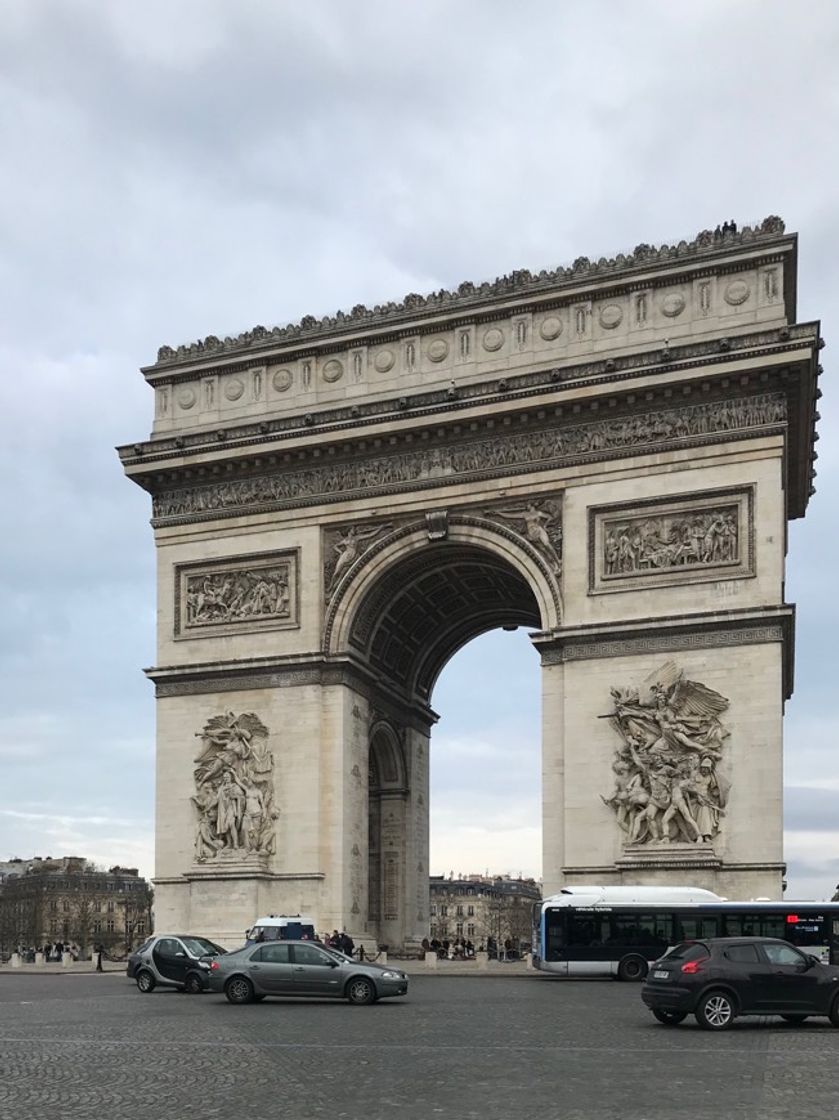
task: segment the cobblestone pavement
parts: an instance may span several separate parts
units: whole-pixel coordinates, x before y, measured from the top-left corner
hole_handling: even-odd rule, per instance
[[[160,990],[143,997],[125,978],[113,975],[25,976],[0,975],[0,1119],[5,1120],[165,1120],[363,1120],[510,1120],[517,1116],[557,1120],[783,1120],[839,1115],[839,1032],[818,1019],[795,1028],[775,1020],[744,1020],[724,1035],[700,1031],[690,1020],[676,1029],[659,1026],[641,1004],[637,985],[516,977],[415,977],[408,997],[361,1008],[330,1001],[273,1001],[237,1008],[216,995],[191,996]]]

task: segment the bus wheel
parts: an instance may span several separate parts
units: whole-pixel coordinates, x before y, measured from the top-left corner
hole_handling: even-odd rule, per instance
[[[618,968],[618,979],[622,981],[633,982],[641,981],[646,977],[648,969],[648,965],[646,960],[639,956],[629,956],[622,959]]]

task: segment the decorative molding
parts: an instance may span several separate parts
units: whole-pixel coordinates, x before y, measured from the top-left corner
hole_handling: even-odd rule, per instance
[[[216,637],[236,633],[299,627],[299,548],[277,552],[249,554],[208,561],[175,565],[174,618],[174,634],[176,638]]]
[[[387,713],[394,722],[404,724],[426,736],[438,717],[425,703],[401,693],[366,667],[345,658],[328,660],[319,655],[302,655],[288,658],[268,657],[237,661],[220,661],[174,667],[157,667],[144,670],[146,676],[154,682],[156,699],[195,695],[213,696],[220,693],[281,688],[347,686]]]
[[[702,370],[735,356],[739,360],[758,360],[770,353],[785,353],[805,346],[816,347],[819,323],[803,323],[783,328],[761,329],[727,339],[724,351],[717,337],[669,347],[669,361],[663,364],[661,347],[578,362],[521,374],[504,373],[504,400],[522,400],[550,389],[559,392],[584,380],[587,385],[607,385],[678,367]],[[251,420],[230,425],[225,432],[225,446],[243,447],[296,437],[304,432],[306,436],[357,428],[362,424],[391,424],[395,414],[409,410],[412,417],[429,416],[471,407],[478,401],[486,404],[501,397],[498,377],[459,385],[453,397],[450,389],[423,390],[406,396],[403,404],[388,396],[328,406],[313,413],[297,412],[267,420]],[[117,449],[124,465],[157,462],[203,452],[218,444],[217,432],[204,430],[159,436],[144,443],[134,443]],[[172,385],[194,374],[172,374]],[[241,370],[250,369],[250,364],[242,363]],[[158,388],[158,396],[167,390]]]
[[[357,304],[350,313],[341,312],[319,319],[309,315],[296,324],[270,330],[260,325],[235,337],[220,338],[211,335],[194,343],[177,347],[161,346],[157,356],[157,366],[205,358],[250,348],[262,348],[279,343],[352,330],[365,329],[420,315],[480,305],[488,299],[534,294],[560,286],[577,286],[582,281],[616,277],[634,270],[697,261],[725,250],[736,249],[775,239],[784,233],[784,221],[771,215],[754,227],[747,226],[739,231],[728,228],[702,231],[692,241],[656,247],[641,243],[629,255],[619,254],[613,259],[602,258],[595,263],[584,257],[577,258],[571,267],[561,267],[535,275],[526,269],[517,270],[494,281],[478,284],[463,282],[455,291],[441,290],[427,296],[411,293],[400,302],[392,302],[370,308]]]
[[[755,574],[754,524],[754,486],[664,496],[649,500],[590,507],[588,513],[588,542],[589,594],[625,591],[673,585],[751,577]]]
[[[782,393],[764,393],[751,396],[626,415],[506,435],[504,439],[480,438],[427,449],[354,459],[204,485],[163,490],[154,496],[154,522],[155,526],[234,515],[241,512],[287,508],[318,502],[342,501],[357,493],[370,495],[421,489],[482,478],[500,477],[551,469],[572,463],[718,441],[778,428],[786,423],[787,401]]]
[[[534,500],[545,508],[550,508],[551,532],[548,541],[559,567],[550,562],[544,548],[536,548],[524,533],[515,531],[502,522],[492,519],[493,507],[481,506],[479,510],[480,516],[474,516],[469,506],[448,512],[446,521],[447,535],[455,525],[481,529],[485,532],[502,537],[516,545],[541,572],[551,592],[557,616],[562,616],[561,573],[561,502],[558,498],[545,499],[537,496]],[[404,523],[395,528],[392,520],[386,524],[387,535],[376,534],[351,565],[346,567],[339,582],[332,575],[323,634],[323,647],[327,652],[331,649],[335,620],[340,603],[364,566],[384,549],[405,537],[417,532],[423,532],[428,540],[428,523],[418,515],[405,518]],[[524,526],[524,520],[517,511],[514,515]],[[557,555],[557,543],[560,550]]]
[[[738,611],[722,611],[667,617],[640,619],[633,622],[576,627],[535,635],[532,639],[544,666],[563,664],[568,662],[652,654],[673,654],[698,650],[781,642],[783,646],[783,690],[785,700],[792,696],[794,669],[794,606],[784,605],[772,608]]]

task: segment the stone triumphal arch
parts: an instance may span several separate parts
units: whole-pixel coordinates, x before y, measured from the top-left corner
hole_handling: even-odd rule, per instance
[[[690,882],[733,896],[779,896],[783,867],[781,805],[782,712],[792,687],[793,608],[783,601],[786,522],[803,515],[813,489],[819,324],[796,324],[796,238],[774,217],[741,232],[728,225],[691,241],[541,273],[518,272],[498,280],[281,328],[161,350],[144,373],[156,396],[151,438],[119,450],[126,474],[151,493],[158,560],[158,652],[153,670],[158,712],[156,873],[158,925],[234,940],[260,912],[313,912],[318,925],[401,946],[418,942],[428,931],[428,778],[433,686],[445,662],[470,638],[495,627],[528,627],[542,663],[544,880],[549,892],[565,882]]]

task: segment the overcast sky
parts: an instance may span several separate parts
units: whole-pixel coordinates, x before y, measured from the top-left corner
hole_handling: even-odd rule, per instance
[[[113,447],[148,435],[153,399],[138,370],[163,344],[227,334],[498,275],[517,267],[541,268],[630,249],[639,242],[679,241],[731,217],[742,224],[776,212],[800,235],[799,320],[821,318],[826,339],[818,488],[806,520],[791,525],[787,597],[798,605],[796,691],[786,718],[786,849],[791,897],[825,896],[839,879],[839,713],[837,709],[837,407],[833,389],[839,289],[839,7],[831,0],[798,4],[763,0],[607,3],[398,0],[261,0],[0,0],[0,394],[3,525],[0,745],[0,857],[74,853],[152,870],[154,696],[140,669],[154,661],[155,590],[148,496],[123,478]],[[540,871],[538,661],[524,635],[498,633],[470,644],[446,669],[433,700],[442,718],[433,747],[432,871]]]

